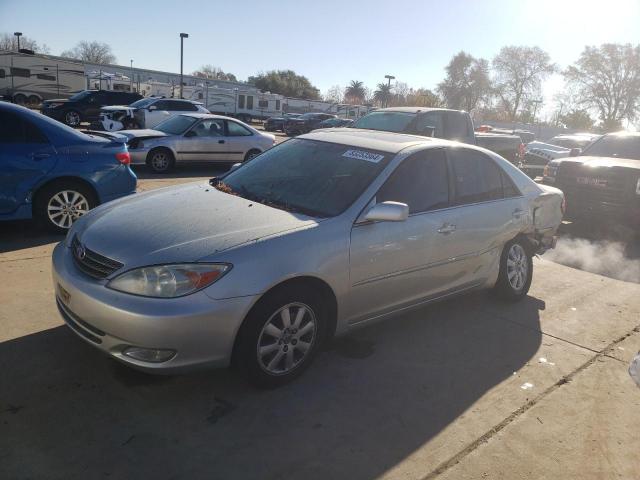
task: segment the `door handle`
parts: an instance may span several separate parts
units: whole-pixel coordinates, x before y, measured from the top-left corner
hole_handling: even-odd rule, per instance
[[[31,158],[36,161],[45,159],[50,157],[50,154],[46,153],[33,153],[32,155],[31,153]]]
[[[220,144],[224,144],[225,142],[225,140],[218,140],[219,145]]]
[[[456,225],[445,223],[437,230],[437,232],[442,234],[447,235],[454,232],[456,229]]]

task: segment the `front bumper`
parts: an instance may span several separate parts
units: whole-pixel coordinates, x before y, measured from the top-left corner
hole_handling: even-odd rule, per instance
[[[106,287],[107,280],[96,280],[79,271],[75,265],[70,249],[62,242],[54,248],[52,274],[58,307],[64,320],[79,337],[119,361],[137,369],[153,373],[178,373],[202,367],[223,367],[229,364],[237,331],[256,298],[252,296],[213,300],[202,291],[188,296],[174,299],[160,299],[148,298],[117,292]],[[173,358],[161,363],[144,362],[124,355],[125,349],[131,346],[153,349],[172,350],[176,352]]]

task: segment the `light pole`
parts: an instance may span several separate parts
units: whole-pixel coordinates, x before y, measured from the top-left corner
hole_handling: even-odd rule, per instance
[[[130,68],[130,92],[133,92],[133,59],[131,59],[130,62],[131,67]]]
[[[18,37],[17,38],[17,49],[19,52],[20,48],[20,36],[24,35],[21,33],[23,32],[14,32],[14,36]]]
[[[395,79],[396,77],[392,75],[385,75],[385,78],[388,79],[388,89],[385,100],[385,107],[388,107],[390,91],[390,84],[391,80]]]
[[[183,96],[183,43],[184,39],[189,37],[190,36],[186,33],[180,33],[181,44],[180,59],[180,97],[182,100]]]

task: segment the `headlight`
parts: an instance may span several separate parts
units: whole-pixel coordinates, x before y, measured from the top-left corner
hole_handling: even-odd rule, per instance
[[[232,268],[230,264],[201,264],[193,263],[191,264],[179,264],[142,267],[122,274],[110,281],[106,286],[112,289],[136,295],[161,298],[173,298],[191,294],[214,283]]]

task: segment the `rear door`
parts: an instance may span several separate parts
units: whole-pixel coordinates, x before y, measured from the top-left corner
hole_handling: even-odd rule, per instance
[[[417,153],[405,159],[391,175],[373,199],[372,204],[391,201],[409,204],[410,213],[407,221],[356,223],[352,228],[350,250],[350,269],[351,289],[349,310],[350,324],[416,303],[439,292],[447,290],[453,280],[447,273],[446,256],[439,248],[442,226],[450,222],[449,174],[443,149],[434,149]]]
[[[492,158],[476,150],[459,147],[446,147],[450,163],[453,193],[453,204],[446,228],[450,233],[438,237],[436,247],[441,254],[449,260],[446,276],[453,279],[452,286],[457,289],[482,283],[490,275],[492,267],[499,258],[502,246],[520,232],[528,214],[528,210],[522,196],[513,183]]]
[[[231,161],[228,150],[224,119],[205,119],[198,122],[177,141],[176,149],[179,161]]]
[[[225,142],[229,156],[229,160],[236,162],[242,162],[244,159],[246,154],[250,149],[255,147],[254,137],[254,133],[239,123],[231,120],[226,120],[227,134]]]
[[[53,169],[58,159],[56,151],[42,131],[34,124],[15,113],[0,110],[0,164],[0,214],[9,214],[15,211],[20,205],[24,204],[30,191],[45,175]]]

